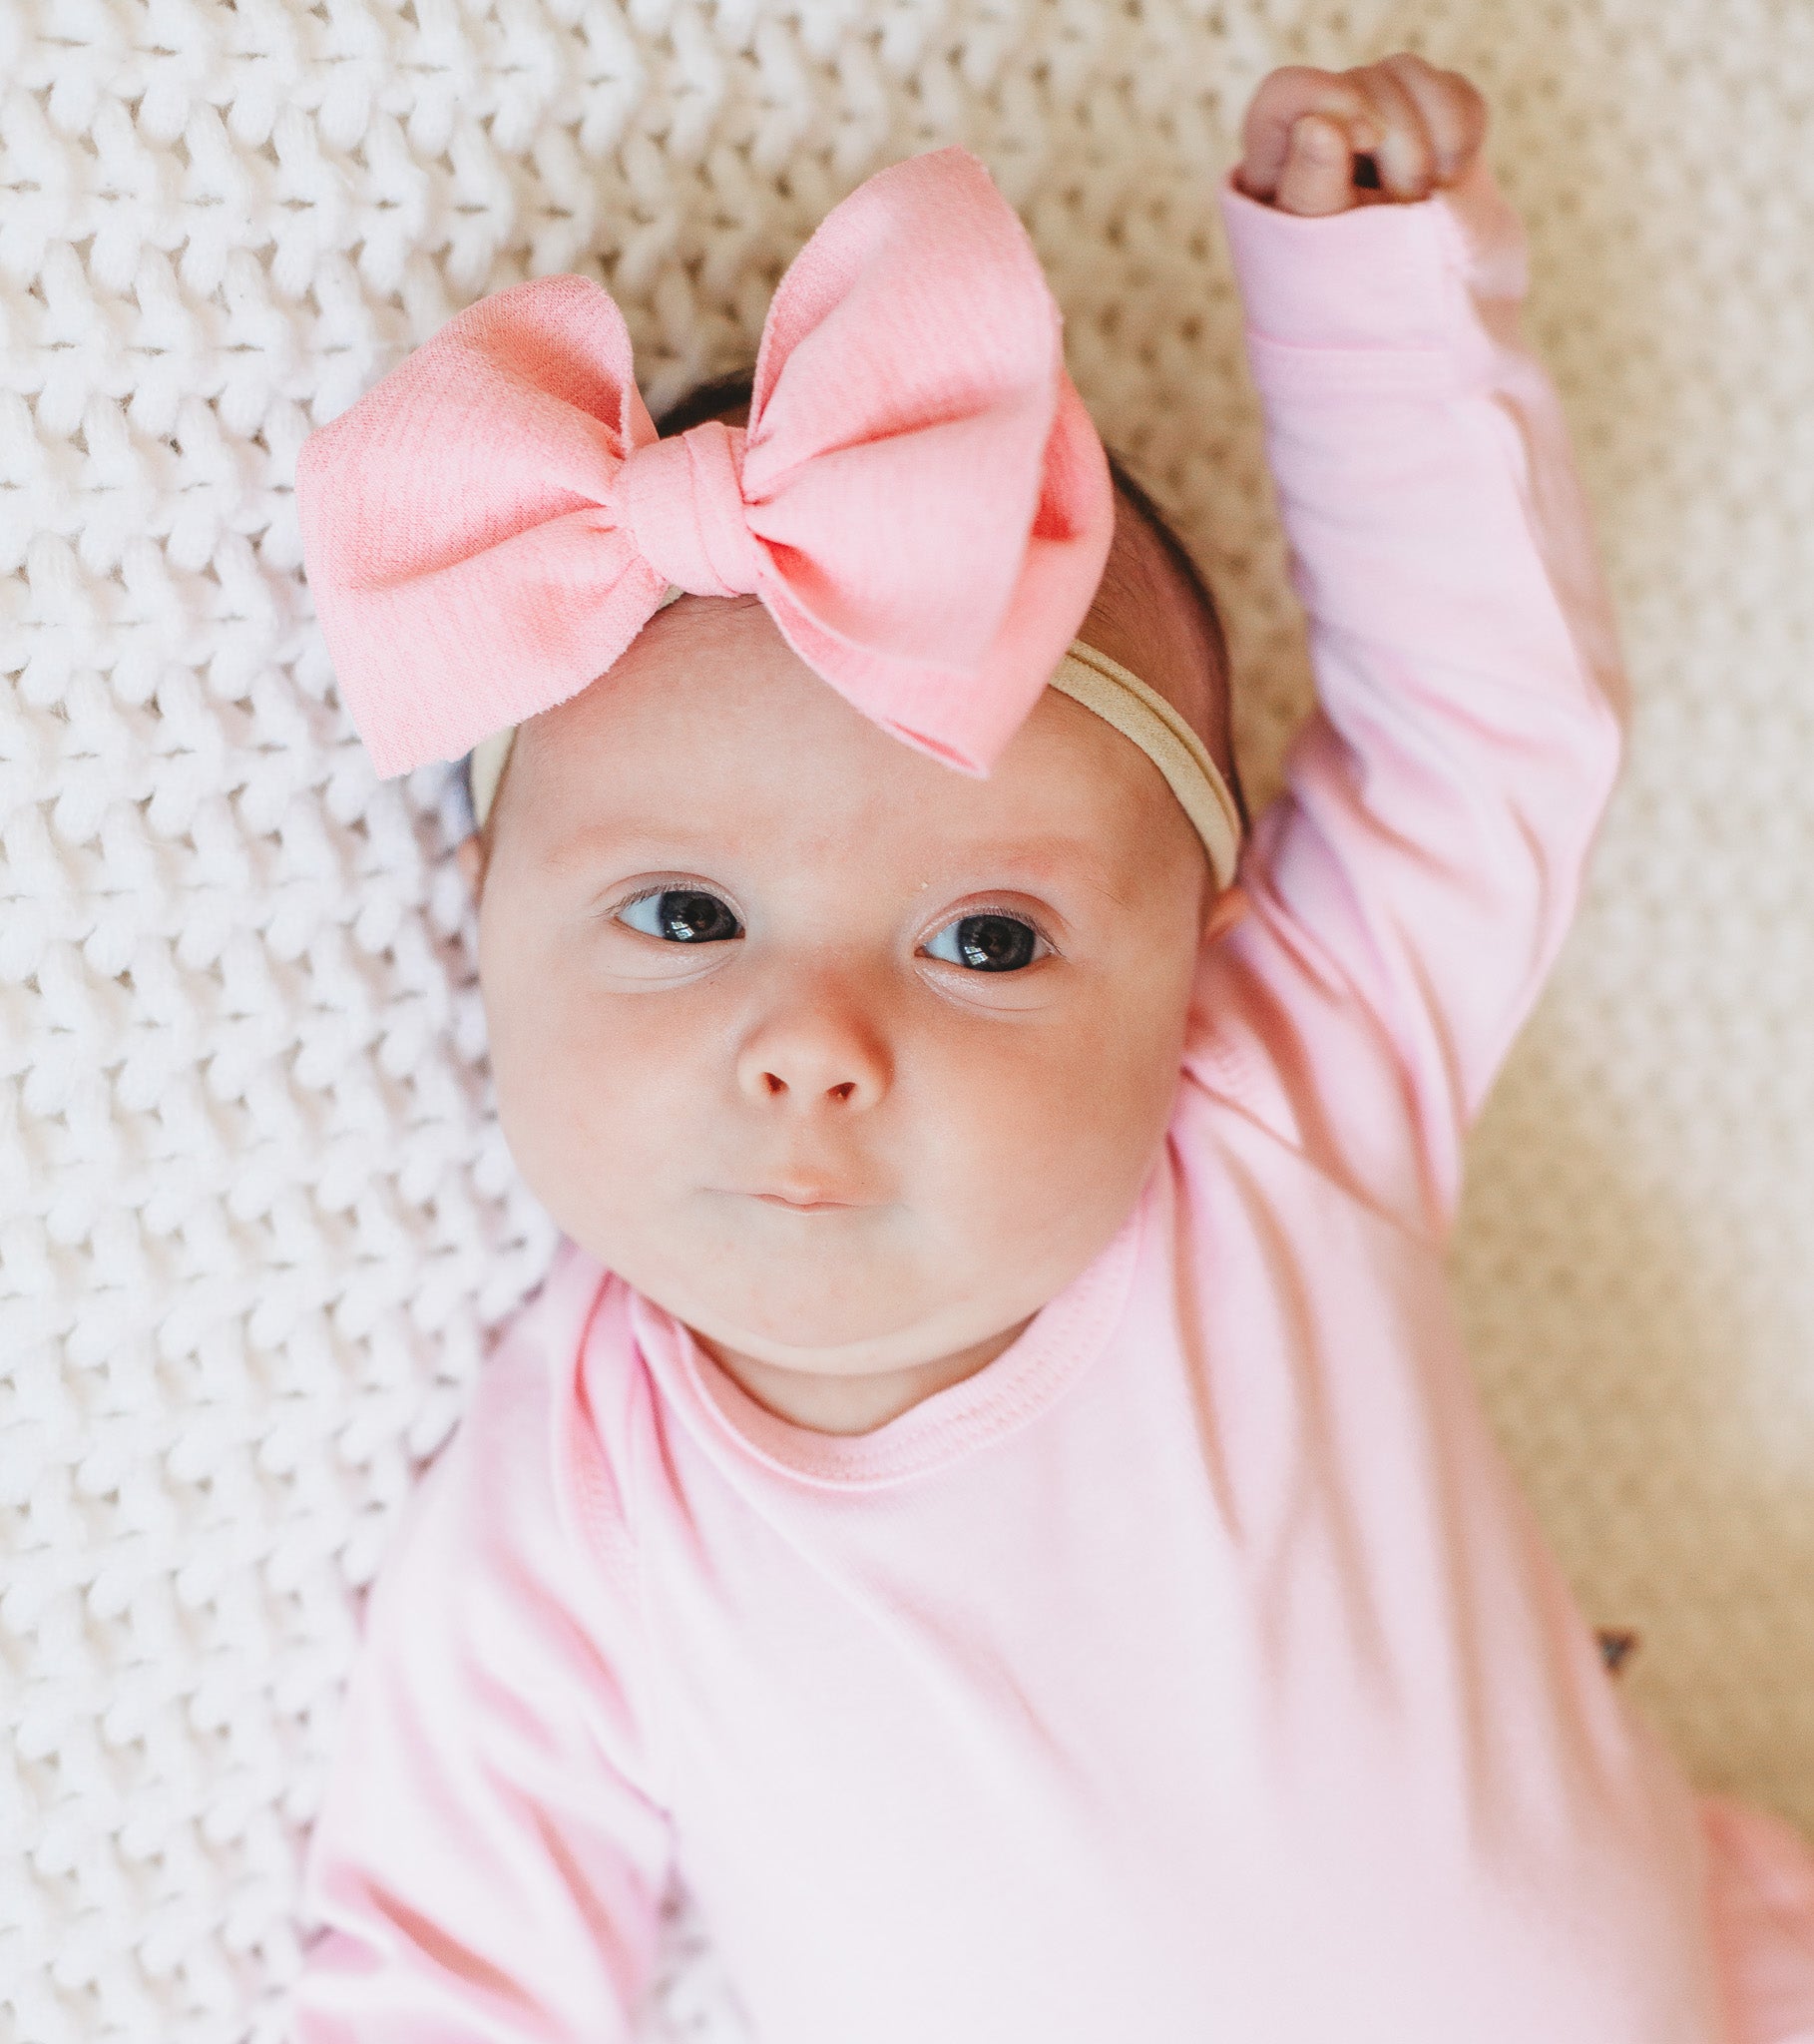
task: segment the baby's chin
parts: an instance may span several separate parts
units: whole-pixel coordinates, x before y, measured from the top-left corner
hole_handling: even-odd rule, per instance
[[[796,1287],[780,1273],[769,1273],[760,1286],[747,1291],[734,1287],[683,1287],[667,1297],[648,1286],[639,1287],[672,1314],[714,1345],[774,1367],[818,1376],[854,1376],[912,1367],[935,1361],[980,1337],[955,1317],[947,1300],[904,1300],[890,1287],[879,1287],[882,1296],[851,1295],[828,1299],[803,1281]]]
[[[863,1242],[864,1226],[842,1216],[798,1216],[801,1243],[792,1251],[768,1243],[761,1252],[719,1263],[706,1278],[658,1255],[646,1262],[631,1245],[618,1245],[615,1257],[602,1245],[593,1253],[652,1300],[714,1346],[777,1368],[818,1376],[855,1376],[919,1367],[956,1353],[1025,1318],[1039,1303],[982,1293],[954,1299],[949,1278]]]

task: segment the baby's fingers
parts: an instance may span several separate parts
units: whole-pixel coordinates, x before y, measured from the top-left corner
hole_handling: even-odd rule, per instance
[[[1479,91],[1462,74],[1437,69],[1414,55],[1405,53],[1385,58],[1377,69],[1390,75],[1416,105],[1433,151],[1435,183],[1446,186],[1457,182],[1471,166],[1484,144],[1488,123],[1488,105]]]
[[[1273,204],[1281,211],[1309,218],[1343,212],[1357,202],[1354,186],[1354,150],[1348,130],[1330,116],[1312,113],[1301,116],[1290,130],[1286,155],[1273,196]]]
[[[1353,83],[1364,96],[1379,131],[1379,142],[1372,152],[1382,190],[1392,200],[1411,203],[1428,197],[1439,181],[1439,154],[1419,101],[1395,67],[1394,59],[1350,74]]]
[[[1367,101],[1350,79],[1301,65],[1270,73],[1257,90],[1242,124],[1242,160],[1236,174],[1236,184],[1250,197],[1280,203],[1278,196],[1298,132],[1307,117],[1318,117],[1318,136],[1330,129],[1343,135],[1348,152],[1371,151],[1380,139]],[[1318,211],[1340,210],[1325,204]]]
[[[1339,74],[1287,66],[1264,79],[1243,121],[1242,159],[1235,181],[1241,191],[1293,213],[1337,213],[1352,205],[1420,201],[1463,178],[1480,152],[1487,124],[1486,103],[1467,79],[1402,52],[1371,65]],[[1342,192],[1337,192],[1336,138],[1340,137],[1348,153]]]

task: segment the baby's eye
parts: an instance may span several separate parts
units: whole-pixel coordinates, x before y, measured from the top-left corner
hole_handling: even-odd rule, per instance
[[[716,896],[698,889],[668,889],[640,896],[617,911],[618,920],[641,932],[675,942],[693,943],[725,941],[742,936],[742,928],[730,908]]]
[[[1001,912],[964,916],[943,927],[924,948],[929,956],[980,971],[1001,972],[1020,970],[1051,950],[1043,938],[1029,923]]]

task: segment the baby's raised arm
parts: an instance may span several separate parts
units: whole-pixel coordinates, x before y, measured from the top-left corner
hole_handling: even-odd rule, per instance
[[[1370,1197],[1417,1227],[1445,1231],[1459,1195],[1461,1139],[1537,995],[1574,914],[1585,863],[1619,762],[1624,683],[1561,409],[1547,375],[1517,339],[1516,306],[1526,284],[1523,236],[1481,159],[1485,106],[1465,80],[1404,56],[1346,75],[1289,69],[1266,80],[1245,123],[1243,160],[1222,196],[1294,583],[1306,610],[1319,705],[1292,747],[1283,793],[1258,822],[1241,877],[1253,912],[1206,964],[1193,1069],[1213,1083],[1217,1056],[1287,1075],[1272,1110],[1297,1133],[1313,1120],[1341,1170]]]

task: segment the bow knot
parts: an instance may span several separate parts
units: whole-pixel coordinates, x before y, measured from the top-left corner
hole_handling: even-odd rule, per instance
[[[765,553],[751,531],[741,486],[746,431],[709,419],[678,436],[652,441],[633,450],[618,474],[613,504],[640,554],[665,582],[694,595],[721,597],[757,593],[761,587]]]
[[[469,305],[300,450],[295,487],[308,580],[345,701],[378,771],[388,775],[469,751],[480,739],[568,700],[614,664],[675,586],[701,595],[755,594],[797,656],[883,729],[968,772],[986,772],[1055,672],[1091,604],[1114,533],[1113,497],[1103,447],[1064,369],[1059,316],[1026,233],[975,157],[950,147],[878,172],[830,213],[782,277],[762,328],[747,430],[712,421],[660,441],[636,384],[627,325],[608,293],[580,275],[535,278]]]

